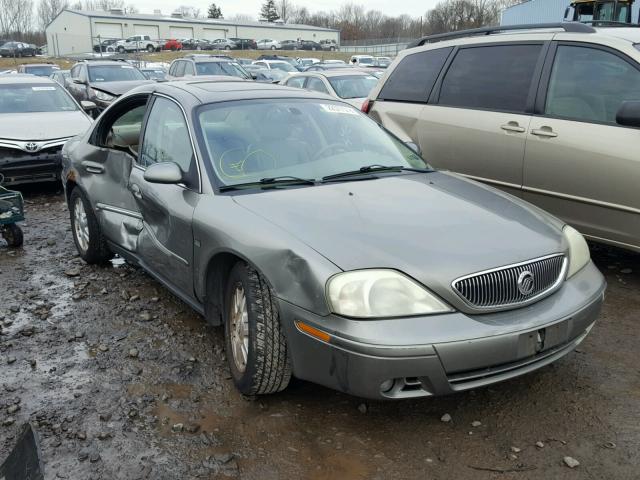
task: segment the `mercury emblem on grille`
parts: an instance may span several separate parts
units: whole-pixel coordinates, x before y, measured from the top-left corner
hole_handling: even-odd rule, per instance
[[[521,272],[517,280],[517,284],[518,290],[522,295],[529,295],[533,291],[534,287],[534,276],[530,271],[526,270]]]

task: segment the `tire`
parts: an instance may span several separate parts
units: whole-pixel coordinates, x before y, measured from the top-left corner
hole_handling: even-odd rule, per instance
[[[20,248],[23,244],[23,238],[24,240],[22,229],[18,225],[14,224],[9,224],[4,226],[1,230],[2,232],[2,236],[7,243],[10,248]]]
[[[238,390],[246,395],[268,394],[278,392],[286,388],[291,378],[291,367],[288,356],[287,343],[280,320],[275,295],[263,276],[244,262],[238,262],[231,270],[226,288],[224,313],[225,317],[225,340],[226,354],[233,380]],[[240,338],[247,339],[240,343],[246,346],[242,349],[234,339]],[[245,315],[234,315],[235,311],[245,312]],[[235,308],[235,304],[244,305],[244,309]],[[244,370],[242,366],[242,351],[244,351]],[[245,299],[236,303],[237,296]],[[234,328],[234,324],[241,324],[238,329]],[[243,319],[235,323],[234,319]]]
[[[118,53],[122,54],[125,53],[125,48],[123,46],[119,46],[117,49]]]
[[[330,51],[335,51],[335,47],[331,46],[333,47],[330,47]]]
[[[176,50],[176,46],[171,46],[170,50],[173,52],[177,51]]]
[[[225,45],[225,50],[230,50],[231,48],[228,44],[226,47]]]
[[[202,49],[202,48],[199,44],[197,47],[196,45],[196,50],[199,51],[203,50]]]
[[[106,240],[102,234],[99,224],[91,205],[84,193],[77,187],[72,190],[69,200],[70,219],[71,223],[73,239],[81,258],[89,264],[99,264],[104,263],[113,257],[106,243]],[[84,238],[79,238],[82,234],[79,232],[85,229]],[[77,210],[81,205],[83,212]],[[84,213],[84,219],[82,219],[82,213]]]
[[[147,45],[146,49],[148,53],[153,53],[155,51],[155,47],[151,44]]]
[[[275,46],[271,46],[271,50],[276,50],[276,47]]]

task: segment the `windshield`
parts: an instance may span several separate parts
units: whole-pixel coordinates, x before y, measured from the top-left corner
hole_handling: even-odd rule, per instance
[[[272,69],[277,69],[286,72],[297,72],[297,69],[290,64],[286,62],[273,62],[269,64]]]
[[[196,70],[198,75],[218,75],[239,77],[245,79],[248,77],[242,68],[237,64],[230,62],[196,62]]]
[[[0,113],[58,112],[61,111],[74,111],[79,109],[70,96],[58,84],[26,84],[4,85],[0,91]]]
[[[54,70],[53,66],[26,66],[25,69],[26,73],[31,74],[38,76],[44,76],[48,77],[52,74]]]
[[[197,112],[199,139],[211,165],[221,183],[225,185],[231,185],[257,181],[264,178],[291,176],[319,180],[326,176],[342,172],[356,170],[367,165],[402,166],[414,168],[429,168],[420,157],[398,140],[385,132],[380,126],[353,107],[338,102],[294,99],[238,101],[205,105]]]
[[[360,76],[346,76],[333,77],[329,77],[328,80],[338,96],[343,99],[360,98],[367,97],[372,89],[376,86],[378,79],[372,75]]]
[[[146,80],[145,76],[137,69],[130,65],[125,64],[123,65],[103,65],[91,66],[88,68],[89,72],[89,78],[90,82],[108,82],[123,81]]]

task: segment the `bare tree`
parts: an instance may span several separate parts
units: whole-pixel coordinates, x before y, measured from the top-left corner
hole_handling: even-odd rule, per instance
[[[40,0],[37,9],[37,20],[39,28],[42,30],[64,9],[69,7],[68,0]]]
[[[242,23],[253,22],[257,20],[252,16],[247,14],[246,14],[236,14],[229,17],[225,17],[225,19],[232,22]]]
[[[291,0],[276,0],[276,8],[281,20],[282,20],[286,23],[289,22],[291,17],[295,15],[296,7]]]
[[[17,34],[22,34],[33,30],[33,0],[22,0],[18,1],[12,0],[0,0],[0,32],[4,38]]]
[[[180,5],[176,10],[176,12],[181,13],[183,17],[188,18],[201,18],[201,12],[199,8],[196,8],[192,6],[184,5]]]

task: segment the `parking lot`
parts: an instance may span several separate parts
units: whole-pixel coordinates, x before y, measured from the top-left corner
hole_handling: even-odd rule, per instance
[[[445,397],[395,402],[369,402],[297,380],[285,392],[256,399],[243,398],[234,387],[224,358],[222,330],[205,326],[203,319],[141,271],[117,261],[110,267],[87,266],[75,253],[64,197],[53,188],[44,193],[26,188],[25,246],[21,251],[0,247],[2,290],[0,353],[0,407],[0,459],[11,450],[20,425],[30,420],[39,433],[48,478],[90,479],[179,478],[337,478],[352,479],[399,478],[636,479],[640,462],[640,373],[637,362],[640,272],[640,257],[620,250],[591,245],[593,257],[609,285],[602,314],[592,333],[573,354],[532,374],[486,388]],[[571,469],[562,461],[569,456],[581,464]]]

